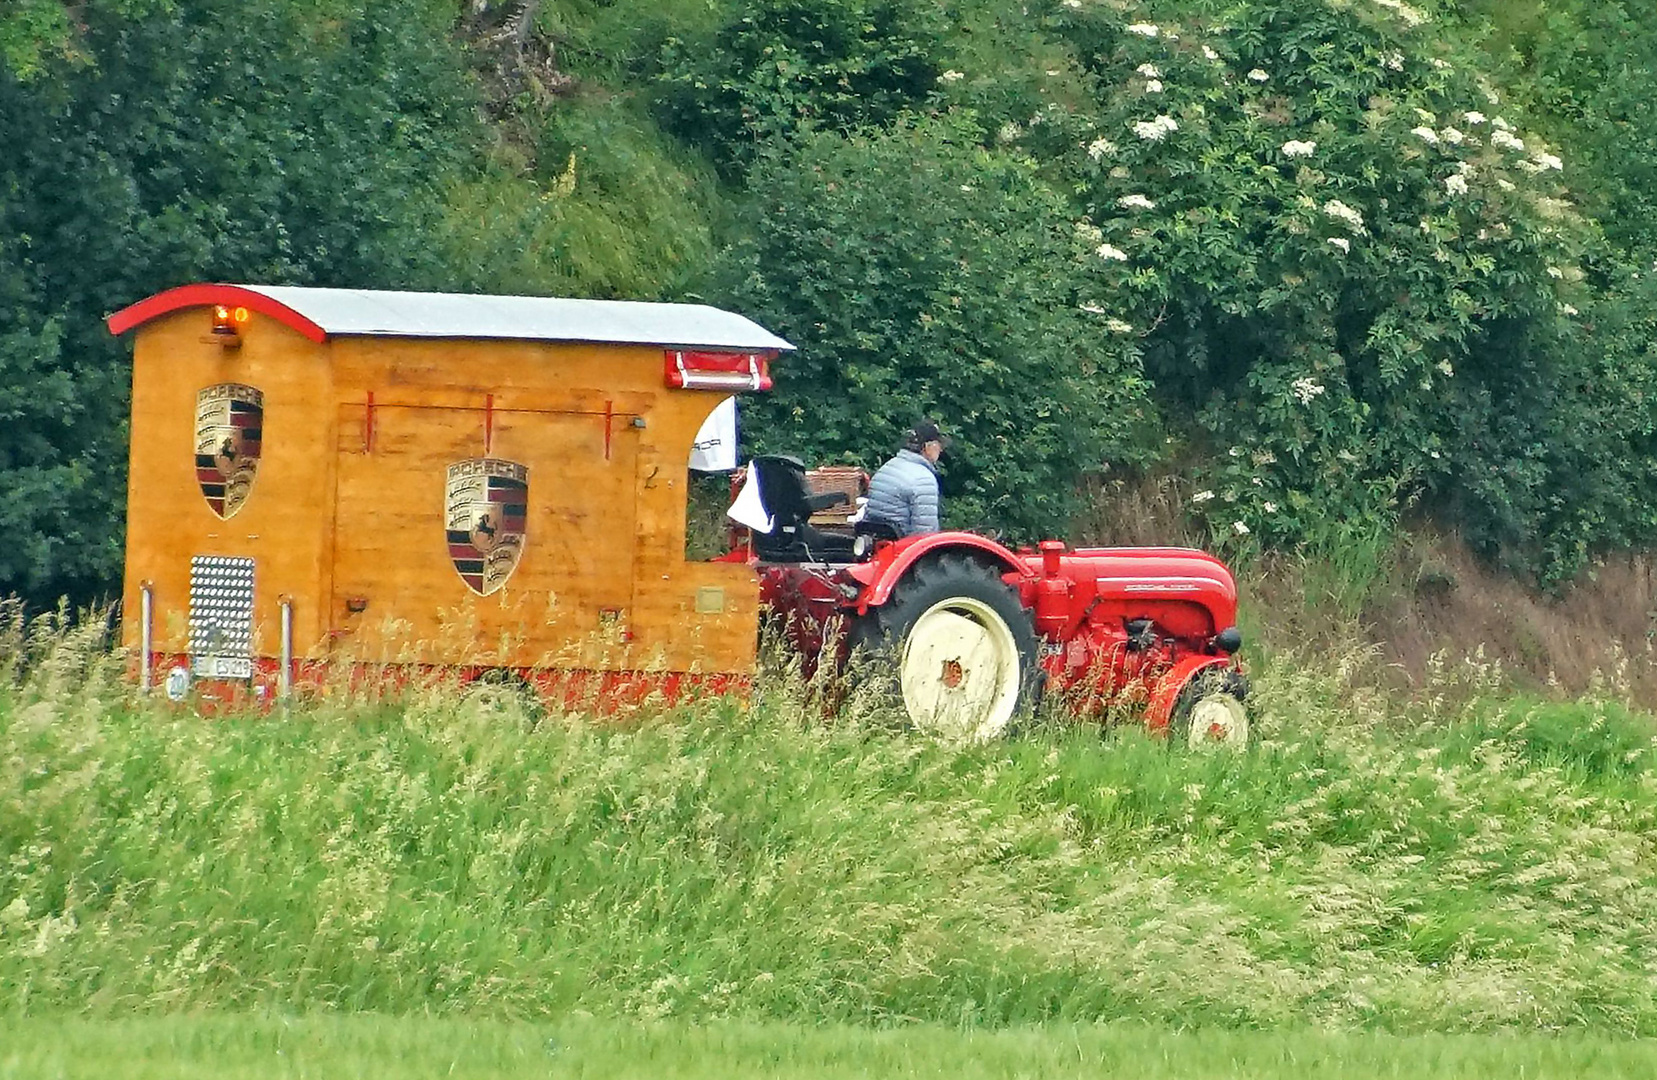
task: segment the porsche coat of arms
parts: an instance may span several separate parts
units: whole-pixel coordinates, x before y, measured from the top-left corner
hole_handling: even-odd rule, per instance
[[[452,562],[466,585],[480,595],[488,596],[506,584],[518,564],[523,549],[528,496],[527,467],[503,459],[481,458],[457,462],[447,468],[444,506],[448,549]]]
[[[221,519],[228,519],[237,513],[248,497],[256,477],[261,453],[263,410],[263,393],[255,387],[227,383],[206,387],[198,392],[195,419],[195,465],[198,482],[211,510]]]

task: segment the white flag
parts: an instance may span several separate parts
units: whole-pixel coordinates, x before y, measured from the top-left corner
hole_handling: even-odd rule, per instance
[[[693,444],[689,462],[689,469],[704,472],[728,472],[737,468],[737,415],[736,396],[727,398],[714,408],[702,425]]]
[[[763,504],[754,467],[751,463],[747,468],[744,483],[726,515],[742,525],[761,533],[770,534],[775,522]]]

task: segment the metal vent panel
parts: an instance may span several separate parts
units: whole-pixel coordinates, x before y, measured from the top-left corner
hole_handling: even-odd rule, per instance
[[[251,676],[255,565],[252,557],[192,556],[189,601],[190,648],[193,672],[199,676],[229,678],[246,678]]]

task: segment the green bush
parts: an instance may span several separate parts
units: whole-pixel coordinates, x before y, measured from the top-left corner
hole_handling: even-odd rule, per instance
[[[1598,232],[1568,201],[1559,156],[1504,117],[1499,94],[1412,8],[1274,0],[1245,4],[1162,4],[1171,17],[1160,26],[1097,7],[1055,7],[1051,17],[1096,83],[1094,111],[1059,111],[1024,139],[1062,157],[1090,217],[1114,247],[1111,275],[1123,314],[1145,333],[1145,367],[1173,416],[1192,419],[1212,449],[1198,496],[1217,533],[1292,545],[1344,522],[1391,519],[1401,504],[1419,498],[1450,515],[1477,544],[1535,566],[1548,562],[1549,488],[1582,476],[1579,465],[1605,441],[1595,413],[1611,404],[1592,378],[1596,348],[1584,341],[1584,256],[1600,247]]]
[[[942,70],[936,64],[945,19],[939,6],[915,0],[737,0],[723,27],[713,34],[690,38],[669,37],[661,49],[657,99],[666,129],[708,150],[721,167],[733,172],[773,140],[788,138],[803,127],[847,131],[864,125],[888,123],[928,98]]]
[[[1088,469],[1145,458],[1152,413],[1133,338],[1113,327],[1090,232],[1071,219],[1063,197],[1039,179],[1031,160],[977,146],[975,126],[960,118],[905,122],[888,131],[853,135],[811,133],[758,159],[750,176],[751,209],[722,272],[721,297],[801,347],[779,363],[776,393],[749,406],[748,436],[761,449],[797,452],[813,460],[846,457],[872,467],[893,451],[916,418],[933,413],[955,440],[944,461],[947,520],[1028,537],[1063,528],[1075,505],[1076,482]]]

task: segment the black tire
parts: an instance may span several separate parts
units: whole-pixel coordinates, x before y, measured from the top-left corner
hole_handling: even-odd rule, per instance
[[[462,693],[464,698],[487,711],[520,716],[526,728],[533,729],[546,715],[546,705],[540,694],[529,680],[517,672],[507,668],[489,668],[479,672],[476,678],[464,687]]]
[[[945,553],[920,560],[900,581],[885,604],[859,620],[852,630],[854,644],[893,665],[892,691],[917,728],[952,737],[982,740],[999,736],[1033,707],[1039,683],[1038,647],[1030,612],[1021,604],[1017,592],[1002,580],[1002,569],[959,553]]]
[[[1209,668],[1197,673],[1180,692],[1170,718],[1168,741],[1171,749],[1196,750],[1214,748],[1245,750],[1251,737],[1251,726],[1243,700],[1247,693],[1247,683],[1241,674],[1230,668]],[[1207,719],[1202,731],[1192,732],[1200,711]]]

